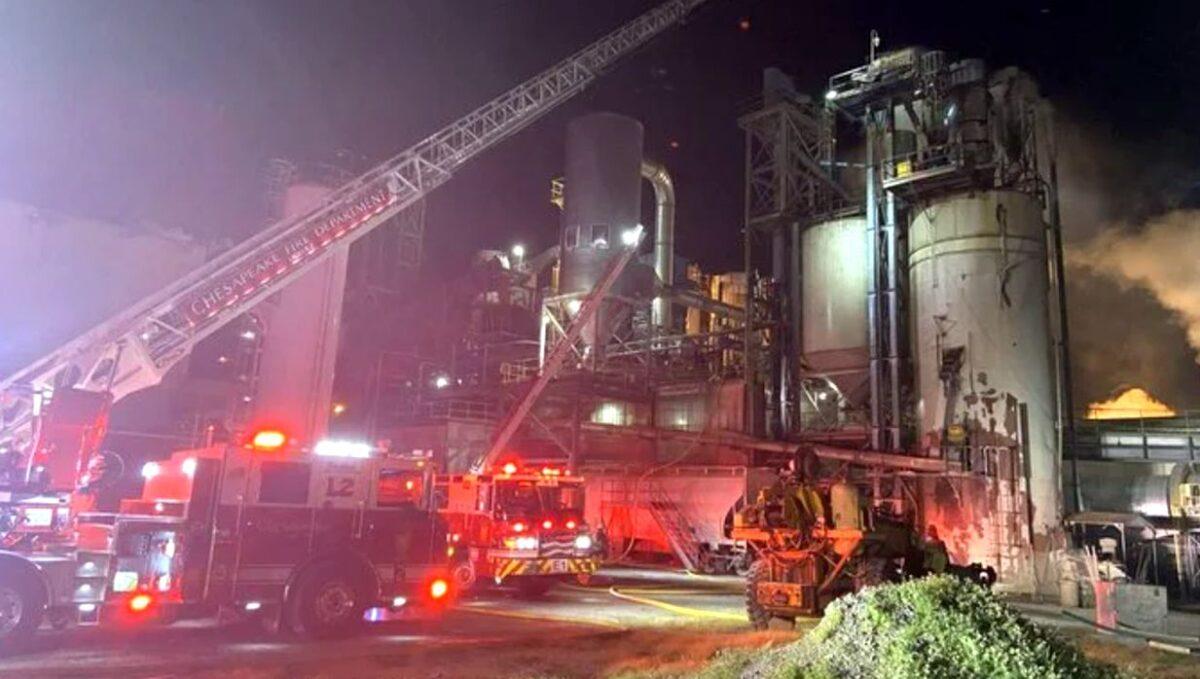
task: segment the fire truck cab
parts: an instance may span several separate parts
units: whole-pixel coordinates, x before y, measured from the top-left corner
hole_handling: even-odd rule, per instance
[[[66,539],[36,542],[24,549],[0,553],[0,573],[16,575],[0,578],[0,644],[31,635],[45,613],[54,623],[118,623],[128,625],[216,615],[259,617],[273,626],[320,638],[348,633],[364,620],[390,617],[389,611],[442,607],[451,597],[444,521],[431,509],[432,477],[424,460],[392,456],[358,443],[324,441],[311,451],[297,451],[281,432],[258,432],[249,446],[226,445],[178,452],[165,461],[147,463],[142,471],[145,481],[142,497],[123,501],[118,513],[82,513]]]
[[[495,473],[446,476],[439,480],[439,499],[450,533],[453,574],[456,587],[464,591],[481,582],[489,581],[499,585],[510,582],[526,595],[542,595],[559,581],[571,578],[587,579],[597,569],[604,551],[602,540],[590,530],[583,518],[583,479],[551,466],[531,468],[508,462]]]

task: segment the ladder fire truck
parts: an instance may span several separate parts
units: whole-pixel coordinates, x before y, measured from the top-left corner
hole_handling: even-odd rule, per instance
[[[47,614],[55,622],[94,622],[108,612],[115,595],[127,596],[127,611],[168,610],[165,600],[192,605],[199,585],[202,601],[218,592],[243,606],[281,606],[303,627],[311,627],[312,611],[300,602],[315,585],[287,577],[274,599],[237,588],[257,581],[241,577],[241,567],[255,565],[276,579],[300,564],[251,564],[247,559],[258,541],[242,522],[268,502],[243,494],[237,503],[239,519],[233,526],[218,523],[231,486],[196,482],[200,476],[239,469],[261,491],[265,461],[236,452],[181,454],[161,464],[162,479],[189,477],[188,490],[208,497],[182,496],[163,502],[151,497],[127,503],[116,515],[78,514],[71,509],[102,442],[110,404],[132,393],[155,385],[203,339],[434,190],[477,155],[521,130],[584,89],[616,62],[683,20],[705,0],[668,0],[332,192],[312,212],[277,223],[0,382],[0,502],[9,547],[0,551],[0,645],[10,645],[28,637]],[[347,522],[340,539],[388,542],[388,531],[368,517],[379,490],[354,492],[367,505],[331,521]],[[363,605],[354,587],[321,599],[331,607],[355,610]],[[319,477],[331,462],[316,460],[297,464],[289,485],[300,487],[302,474]],[[126,557],[139,559],[137,584],[126,592],[132,576],[116,578]],[[253,524],[273,541],[287,536],[285,522]],[[322,544],[316,522],[300,539],[314,549]],[[317,505],[287,502],[319,524]],[[235,568],[212,560],[229,549],[240,555]],[[210,559],[179,555],[199,544],[208,545]],[[166,563],[169,589],[156,592],[160,571]],[[376,466],[355,478],[379,481]],[[507,442],[516,426],[501,431],[497,441]],[[193,542],[185,542],[178,531],[193,531]],[[186,570],[207,563],[202,576]],[[185,572],[171,571],[178,556]],[[195,537],[208,531],[207,543]]]
[[[168,622],[180,618],[235,613],[318,638],[350,632],[369,610],[374,617],[386,617],[386,611],[443,605],[451,595],[446,563],[444,523],[429,511],[431,476],[424,459],[402,459],[357,443],[324,441],[312,451],[302,451],[279,430],[258,431],[245,446],[225,445],[176,452],[166,461],[146,463],[142,471],[145,482],[141,498],[124,500],[118,514],[78,513],[73,526],[55,524],[54,514],[17,535],[38,547],[23,553],[38,574],[26,568],[6,574],[6,580],[64,595],[71,607],[50,606],[52,622],[65,622],[67,613],[76,613],[80,622]],[[38,618],[18,616],[15,624],[32,626]]]

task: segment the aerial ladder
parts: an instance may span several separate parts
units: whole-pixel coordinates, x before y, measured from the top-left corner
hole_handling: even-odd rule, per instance
[[[418,201],[451,178],[456,171],[485,150],[520,131],[583,90],[620,59],[687,18],[704,0],[668,0],[337,189],[308,213],[276,223],[16,373],[1,381],[0,443],[21,450],[31,446],[41,400],[58,388],[110,394],[113,401],[158,383],[200,341],[322,262],[338,248],[342,249]]]

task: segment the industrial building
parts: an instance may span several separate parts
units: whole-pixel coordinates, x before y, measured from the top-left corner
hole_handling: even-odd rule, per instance
[[[940,51],[912,48],[875,56],[867,65],[830,77],[828,90],[808,97],[777,69],[765,72],[762,96],[738,121],[745,136],[745,268],[711,274],[675,255],[673,243],[692,236],[674,218],[676,202],[689,199],[672,184],[670,168],[643,154],[640,122],[602,111],[569,122],[562,170],[548,196],[561,206],[560,240],[544,252],[480,252],[469,275],[446,298],[449,342],[436,349],[381,350],[367,388],[347,397],[369,405],[371,436],[433,453],[445,471],[464,471],[486,450],[497,421],[523,391],[615,254],[623,233],[644,223],[654,245],[626,272],[511,445],[525,457],[563,460],[589,479],[589,510],[630,553],[665,553],[693,568],[737,548],[721,535],[732,510],[775,479],[773,470],[801,451],[814,451],[825,473],[870,478],[876,502],[917,508],[926,523],[938,526],[956,558],[995,564],[1005,584],[1023,591],[1058,587],[1051,554],[1063,548],[1059,425],[1066,417],[1060,281],[1051,121],[1031,79],[1012,69],[990,70],[980,60],[955,61]]]
[[[624,274],[562,372],[539,401],[510,447],[525,457],[562,461],[588,478],[588,512],[631,557],[672,558],[691,568],[734,568],[738,548],[724,536],[734,510],[754,497],[793,456],[811,451],[825,476],[850,475],[873,486],[872,502],[910,508],[924,525],[936,526],[956,559],[995,565],[1003,586],[1022,592],[1057,592],[1061,560],[1073,543],[1061,526],[1138,513],[1139,503],[1104,496],[1130,463],[1109,462],[1120,424],[1106,424],[1103,434],[1077,435],[1070,397],[1051,108],[1028,75],[931,50],[911,48],[874,56],[867,65],[831,76],[827,91],[805,95],[776,68],[764,72],[762,96],[738,119],[745,136],[744,268],[712,274],[676,255],[673,243],[696,236],[674,220],[676,202],[689,200],[671,181],[670,167],[644,155],[639,121],[600,111],[569,122],[561,177],[547,178],[547,198],[561,207],[560,242],[544,250],[481,251],[470,272],[437,299],[448,308],[422,332],[452,341],[376,351],[370,379],[338,397],[365,408],[372,438],[431,453],[446,472],[463,472],[487,450],[497,423],[524,391],[613,256],[623,231],[644,223],[652,244]],[[1118,557],[1132,563],[1157,550],[1172,572],[1150,577],[1186,597],[1195,559],[1189,540],[1164,539],[1150,536],[1150,552],[1126,545]],[[1162,495],[1187,476],[1147,451],[1137,472]],[[1193,428],[1177,432],[1182,464],[1192,460]],[[1166,440],[1141,431],[1145,452]],[[1172,515],[1164,499],[1155,511],[1167,522]]]
[[[674,218],[689,189],[674,185],[671,166],[644,153],[642,122],[615,112],[591,111],[567,123],[561,177],[546,177],[546,198],[560,207],[559,241],[548,248],[479,251],[466,275],[439,289],[416,281],[424,228],[423,197],[475,152],[488,127],[470,116],[386,173],[358,175],[355,163],[271,163],[267,194],[272,217],[284,220],[169,287],[141,313],[154,323],[118,329],[146,346],[138,356],[93,354],[86,378],[121,396],[157,383],[190,353],[189,406],[196,436],[220,437],[268,419],[284,421],[297,440],[317,440],[330,432],[363,436],[385,448],[419,452],[445,474],[465,473],[495,446],[497,425],[510,419],[538,377],[553,376],[507,446],[524,460],[554,461],[586,479],[586,521],[603,529],[616,557],[677,561],[690,570],[736,571],[745,565],[745,549],[727,536],[734,514],[789,468],[862,486],[868,504],[937,530],[955,561],[992,565],[1003,588],[1023,594],[1057,593],[1073,548],[1117,530],[1126,565],[1152,561],[1147,579],[1186,598],[1199,583],[1192,511],[1200,515],[1200,485],[1190,483],[1199,433],[1189,417],[1077,426],[1072,401],[1052,110],[1023,72],[916,46],[875,54],[864,65],[831,75],[824,91],[804,93],[777,68],[764,71],[761,95],[737,119],[744,141],[743,186],[744,205],[742,269],[713,272],[676,254],[675,243],[702,236]],[[640,246],[643,231],[651,244],[623,272],[576,338],[568,330],[625,248]],[[388,224],[349,248],[335,240],[395,208]],[[688,9],[670,8],[641,21],[660,31]],[[140,360],[127,385],[112,379],[122,361]],[[548,356],[569,350],[565,366],[547,375]]]

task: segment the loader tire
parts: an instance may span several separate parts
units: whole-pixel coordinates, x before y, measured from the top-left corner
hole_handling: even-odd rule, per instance
[[[767,630],[773,616],[764,608],[758,598],[758,584],[768,580],[770,576],[770,569],[769,564],[766,560],[758,559],[751,564],[745,577],[745,597],[747,613],[751,626],[757,630]]]

